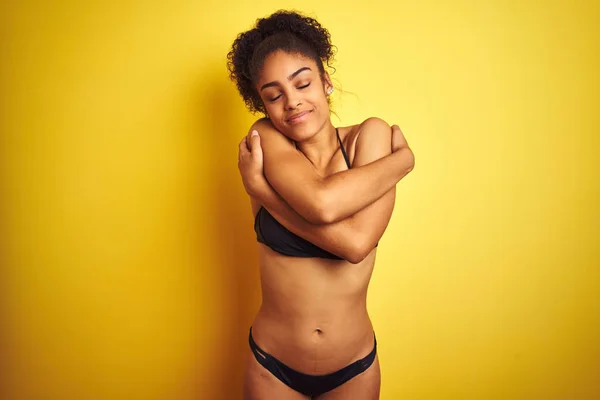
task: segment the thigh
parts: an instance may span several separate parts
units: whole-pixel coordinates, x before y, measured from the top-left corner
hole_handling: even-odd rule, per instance
[[[373,363],[367,370],[334,389],[315,398],[317,400],[378,400],[379,398],[381,377],[378,357],[377,355]]]
[[[259,364],[251,350],[248,348],[245,374],[244,379],[244,400],[269,400],[273,399],[290,400],[307,400],[310,398],[290,388],[278,379],[269,371]]]

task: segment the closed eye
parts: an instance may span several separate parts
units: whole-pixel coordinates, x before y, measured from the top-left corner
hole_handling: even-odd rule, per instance
[[[297,87],[297,89],[304,89],[310,86],[311,83],[310,82],[306,84],[301,86]],[[273,102],[280,98],[282,95],[283,94],[279,94],[279,95],[273,98],[269,99],[270,102]]]

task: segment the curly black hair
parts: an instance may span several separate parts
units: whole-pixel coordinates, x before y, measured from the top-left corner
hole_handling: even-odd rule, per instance
[[[293,54],[300,54],[315,61],[322,77],[325,71],[324,64],[331,68],[336,47],[331,44],[329,32],[315,19],[301,14],[295,11],[280,10],[265,18],[258,19],[254,28],[238,35],[233,44],[227,56],[227,65],[231,80],[235,82],[239,92],[249,110],[254,113],[260,112],[266,115],[265,107],[255,87],[261,68],[266,57],[277,50],[281,50]]]

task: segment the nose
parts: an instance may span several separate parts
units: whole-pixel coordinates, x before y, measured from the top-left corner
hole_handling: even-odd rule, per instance
[[[289,96],[288,98],[287,96],[286,108],[287,110],[291,110],[295,109],[301,105],[302,103],[300,99],[295,96]]]

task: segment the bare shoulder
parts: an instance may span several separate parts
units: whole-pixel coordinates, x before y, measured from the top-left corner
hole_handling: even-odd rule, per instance
[[[261,136],[261,138],[264,136],[271,136],[277,134],[281,134],[275,127],[269,119],[265,118],[262,118],[255,121],[250,128],[248,132],[252,132],[253,130],[257,130]]]
[[[254,122],[250,128],[250,132],[251,131],[255,129],[257,130],[261,129],[269,131],[277,130],[276,129],[272,123],[268,118],[260,118]]]
[[[346,134],[344,140],[349,143],[347,144],[354,143],[357,138],[363,134],[363,136],[391,136],[391,127],[384,119],[377,117],[369,117],[361,123],[345,127]]]
[[[377,117],[370,117],[358,125],[358,134],[363,133],[370,136],[386,136],[384,135],[391,136],[391,127],[386,121],[381,118]]]
[[[254,130],[258,130],[261,140],[261,145],[267,145],[267,147],[271,147],[271,145],[279,147],[282,146],[285,148],[289,148],[291,146],[295,148],[293,141],[288,138],[284,135],[278,130],[276,128],[269,119],[265,118],[261,118],[254,122],[250,128],[248,132],[252,132]]]
[[[369,117],[361,123],[346,127],[344,127],[345,135],[342,139],[347,149],[349,157],[353,161],[357,152],[361,148],[365,151],[365,147],[377,143],[381,145],[386,145],[391,147],[391,127],[386,121],[378,117]]]

